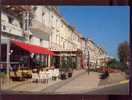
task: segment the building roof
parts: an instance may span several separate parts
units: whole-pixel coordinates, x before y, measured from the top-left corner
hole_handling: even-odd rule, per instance
[[[26,11],[30,11],[31,10],[30,6],[26,6],[18,5],[5,5],[7,6],[2,6],[3,8],[12,10],[13,11],[19,12]]]

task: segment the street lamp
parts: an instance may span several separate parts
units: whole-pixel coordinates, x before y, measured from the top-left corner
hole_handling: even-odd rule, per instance
[[[89,62],[90,58],[89,49],[87,45],[88,41],[88,38],[84,39],[86,40],[85,43],[85,51],[87,52],[84,52],[88,55],[86,55],[87,59],[87,71],[89,75],[90,66]]]

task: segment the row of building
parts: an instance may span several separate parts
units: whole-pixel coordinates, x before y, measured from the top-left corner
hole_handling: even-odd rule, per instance
[[[106,52],[103,48],[99,46],[92,40],[88,38],[83,37],[83,35],[77,31],[75,27],[73,27],[67,23],[63,16],[59,13],[58,7],[54,6],[18,6],[8,5],[2,7],[1,18],[1,61],[11,62],[18,61],[18,58],[23,56],[25,61],[27,55],[32,57],[35,56],[35,58],[40,60],[45,63],[46,66],[49,67],[53,65],[56,67],[59,67],[62,61],[63,57],[72,56],[76,63],[77,68],[87,68],[88,66],[91,68],[95,68],[101,66],[105,66],[105,64],[108,59],[107,53]],[[52,58],[54,58],[54,62],[52,62]],[[30,63],[27,65],[25,66],[30,66]],[[29,62],[31,61],[26,60]]]

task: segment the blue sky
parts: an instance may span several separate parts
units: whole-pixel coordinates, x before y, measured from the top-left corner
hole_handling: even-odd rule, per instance
[[[120,42],[129,41],[129,7],[125,6],[60,6],[59,8],[60,12],[69,24],[75,27],[76,27],[77,31],[82,33],[83,35],[84,36],[92,39],[98,44],[105,48],[109,55],[115,57],[117,57],[117,48]]]

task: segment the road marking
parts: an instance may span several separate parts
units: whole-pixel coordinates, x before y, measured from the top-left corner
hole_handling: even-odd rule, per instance
[[[124,80],[119,82],[121,83],[119,84],[124,84],[129,82],[129,80]]]

